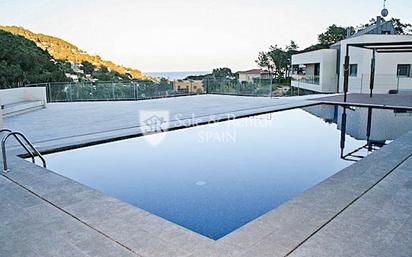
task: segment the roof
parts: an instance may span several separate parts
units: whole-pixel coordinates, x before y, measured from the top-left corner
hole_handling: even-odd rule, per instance
[[[253,69],[245,71],[240,71],[237,73],[242,74],[255,75],[253,74],[259,75],[263,73],[267,73],[269,72],[261,69]]]
[[[356,33],[349,37],[350,38],[351,38],[367,34],[395,34],[394,27],[392,21],[385,21],[381,22],[378,22]]]
[[[389,34],[393,35],[396,34],[393,23],[390,19],[390,21],[386,21],[382,18],[378,16],[376,23],[365,28],[365,29],[361,30],[354,34],[344,39],[344,40],[357,37],[364,35],[370,34],[381,35],[385,35]],[[331,48],[333,48],[340,45],[342,41],[339,41],[331,46]]]

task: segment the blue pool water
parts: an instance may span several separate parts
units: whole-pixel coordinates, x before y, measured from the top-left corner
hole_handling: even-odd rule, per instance
[[[346,167],[369,152],[365,144],[375,148],[379,148],[412,128],[412,118],[411,113],[389,110],[360,108],[354,107],[343,111],[342,107],[330,105],[318,105],[300,109],[296,109],[217,123],[115,142],[46,155],[46,159],[51,170],[122,200],[210,238],[217,240],[245,224],[271,210]],[[359,148],[354,154],[350,153]],[[346,133],[341,136],[342,130]]]

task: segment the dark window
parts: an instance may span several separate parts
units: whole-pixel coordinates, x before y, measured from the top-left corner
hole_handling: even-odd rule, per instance
[[[397,71],[397,75],[400,77],[410,77],[411,73],[411,65],[409,64],[399,64],[398,67]]]
[[[319,76],[320,74],[320,63],[316,63],[314,69],[314,74],[315,76]]]
[[[358,65],[356,64],[350,64],[349,75],[352,77],[357,77],[358,73]]]

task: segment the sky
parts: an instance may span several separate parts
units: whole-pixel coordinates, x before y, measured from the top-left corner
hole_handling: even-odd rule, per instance
[[[56,36],[71,42],[91,54],[98,54],[103,58],[147,72],[160,71],[208,71],[218,67],[229,67],[235,71],[244,70],[257,67],[255,61],[259,52],[266,50],[272,45],[284,46],[293,39],[302,49],[317,42],[317,36],[331,24],[337,24],[342,26],[359,25],[378,15],[383,5],[383,0],[211,0],[68,0],[0,0],[0,24],[22,26],[34,32]],[[388,0],[389,17],[396,17],[405,22],[412,23],[412,0]]]

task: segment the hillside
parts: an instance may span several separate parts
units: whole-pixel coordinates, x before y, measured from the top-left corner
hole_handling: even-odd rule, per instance
[[[138,70],[131,68],[126,67],[119,65],[107,60],[102,60],[100,56],[96,55],[90,55],[86,52],[80,49],[76,46],[70,43],[59,38],[42,34],[34,33],[28,30],[21,27],[13,26],[0,26],[0,29],[10,32],[14,34],[22,36],[36,43],[36,45],[49,53],[54,59],[64,61],[68,61],[74,63],[79,64],[83,62],[88,62],[92,63],[95,67],[106,67],[113,71],[118,73],[122,75],[130,74],[132,78],[138,79],[142,78],[142,73]]]
[[[68,81],[60,64],[52,60],[53,59],[48,52],[36,46],[35,43],[21,36],[15,35],[6,31],[0,30],[0,88],[8,88],[30,83],[34,83],[60,81]]]

